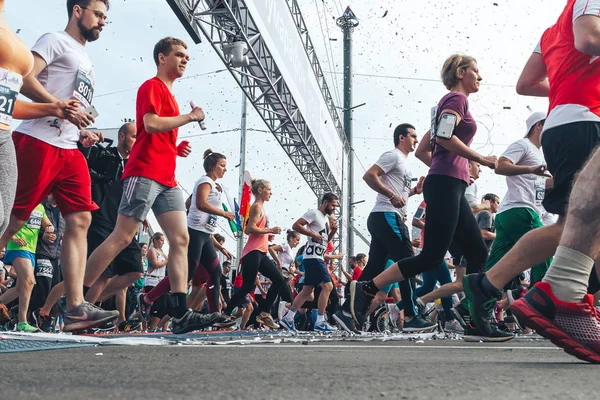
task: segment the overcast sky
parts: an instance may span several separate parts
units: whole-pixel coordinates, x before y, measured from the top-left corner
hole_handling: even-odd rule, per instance
[[[470,105],[478,123],[478,132],[473,147],[482,153],[500,155],[508,144],[524,136],[528,108],[545,111],[548,100],[517,96],[514,88],[518,75],[545,28],[554,23],[565,4],[566,0],[464,0],[444,1],[418,0],[375,1],[351,1],[350,5],[360,22],[354,33],[354,104],[367,103],[354,112],[355,184],[355,201],[366,200],[356,206],[356,225],[367,237],[366,219],[376,196],[362,181],[362,175],[381,153],[393,147],[392,132],[398,123],[408,122],[416,125],[419,137],[428,130],[429,110],[447,92],[439,80],[439,71],[445,59],[454,52],[462,52],[477,58],[484,81],[479,93],[470,97]],[[228,156],[229,171],[222,182],[233,193],[237,193],[240,134],[239,130],[242,93],[229,72],[210,73],[225,68],[206,40],[195,46],[165,0],[112,0],[108,16],[110,21],[97,41],[86,46],[95,66],[96,80],[94,103],[100,114],[96,125],[99,129],[120,127],[123,118],[135,118],[135,95],[140,84],[155,75],[156,69],[152,57],[153,44],[165,36],[178,36],[189,43],[191,60],[184,79],[173,87],[182,112],[187,110],[192,99],[207,112],[207,131],[202,131],[194,124],[180,128],[180,138],[187,137],[194,149],[189,159],[178,159],[176,178],[190,192],[196,179],[202,175],[202,153],[209,147]],[[267,208],[271,224],[287,228],[308,209],[317,204],[314,195],[270,133],[260,131],[266,128],[254,109],[249,109],[248,127],[254,129],[248,132],[247,167],[253,177],[271,180],[274,195]],[[342,35],[333,18],[340,16],[347,5],[340,0],[298,0],[312,40],[336,102],[342,102]],[[5,7],[6,18],[13,29],[30,47],[45,32],[65,29],[67,18],[65,0],[8,0]],[[505,180],[485,168],[479,183],[480,193],[493,192],[502,197],[506,189]],[[426,167],[412,156],[410,163],[415,176],[426,174]],[[412,197],[409,203],[409,215],[413,213],[421,198]],[[366,252],[368,247],[356,238],[356,252]],[[235,249],[232,240],[228,238],[227,248]]]

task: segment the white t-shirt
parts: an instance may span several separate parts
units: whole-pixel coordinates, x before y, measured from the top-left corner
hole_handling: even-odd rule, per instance
[[[499,213],[515,208],[529,208],[541,214],[540,206],[544,196],[546,178],[538,176],[534,174],[521,174],[523,175],[507,176],[506,178],[508,190],[501,203],[498,212]],[[501,157],[508,159],[515,165],[533,167],[545,164],[542,153],[527,137],[510,144]]]
[[[304,253],[304,259],[319,259],[323,260],[328,241],[329,227],[328,217],[322,213],[319,209],[312,209],[305,213],[302,218],[308,222],[306,229],[316,233],[320,234],[322,238],[320,242],[317,242],[310,236],[307,241]]]
[[[222,193],[219,189],[219,186],[208,176],[204,175],[199,179],[195,183],[192,195],[191,203],[187,219],[188,227],[200,231],[211,234],[214,233],[217,227],[217,216],[200,210],[196,206],[197,199],[196,195],[198,188],[201,184],[209,184],[211,188],[207,200],[208,204],[216,208],[220,209],[222,205],[221,197]]]
[[[155,287],[166,275],[166,264],[165,266],[158,268],[153,269],[152,272],[148,272],[148,269],[146,272],[144,283],[145,286],[150,286]],[[157,255],[157,262],[164,262],[165,258],[161,251],[155,250]],[[152,265],[148,264],[149,268],[152,268]]]
[[[466,188],[465,195],[464,195],[470,207],[473,207],[479,203],[478,187],[476,183],[474,182],[473,182]]]
[[[79,100],[84,108],[88,107],[92,101],[95,81],[92,63],[85,50],[84,46],[64,31],[46,33],[38,40],[31,50],[42,58],[48,64],[37,77],[42,86],[52,95],[60,100],[73,99]],[[45,117],[38,119],[24,121],[16,130],[57,147],[67,149],[76,149],[79,138],[79,129],[67,120],[59,120],[53,117]]]
[[[294,260],[294,255],[290,246],[288,243],[283,243],[285,244],[280,245],[281,249],[281,251],[277,252],[277,256],[279,259],[281,263],[283,269],[289,270],[290,267]]]
[[[401,196],[408,202],[410,193],[412,176],[407,167],[407,156],[396,148],[382,154],[375,164],[383,170],[384,174],[380,178],[383,184],[397,195]],[[375,204],[371,212],[395,212],[403,216],[407,216],[407,205],[399,209],[394,207],[388,197],[378,193]]]

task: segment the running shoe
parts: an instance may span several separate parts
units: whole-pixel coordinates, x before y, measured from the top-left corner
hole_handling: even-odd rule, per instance
[[[137,298],[137,301],[138,309],[143,320],[148,321],[150,318],[150,310],[152,306],[152,304],[147,303],[145,300],[145,295],[144,293],[140,293]]]
[[[314,326],[313,330],[316,331],[322,332],[329,333],[337,332],[339,330],[337,328],[333,327],[330,325],[325,321],[322,322],[318,323],[317,322]]]
[[[600,318],[593,304],[593,296],[587,294],[580,303],[563,302],[555,297],[549,282],[538,282],[527,293],[524,297],[514,302],[511,309],[525,325],[534,329],[537,333],[550,340],[556,345],[564,349],[568,353],[582,360],[594,363],[600,363]]]
[[[350,300],[350,310],[355,322],[359,328],[363,328],[365,321],[365,312],[368,308],[369,303],[374,296],[368,294],[362,289],[367,282],[360,282],[353,280],[350,284]]]
[[[463,338],[464,342],[504,342],[513,339],[514,335],[512,333],[504,332],[494,328],[491,328],[491,332],[484,334],[477,328],[472,326],[468,326],[465,330]]]
[[[216,321],[213,326],[216,328],[221,329],[227,329],[235,325],[236,323],[236,319],[225,314],[220,314],[219,318]]]
[[[36,327],[30,325],[27,321],[22,321],[24,322],[19,322],[16,327],[16,331],[20,332],[31,333],[39,332],[40,330]]]
[[[196,311],[188,310],[182,317],[178,319],[174,317],[172,319],[172,333],[177,334],[182,334],[197,330],[201,330],[213,325],[221,316],[220,313],[202,314]]]
[[[361,332],[355,328],[353,317],[345,315],[341,309],[333,313],[333,317],[337,323],[341,328],[347,332],[357,334],[361,334]]]
[[[450,310],[452,311],[452,312],[456,319],[460,324],[464,331],[471,323],[471,320],[470,315],[468,309],[464,306],[462,301]]]
[[[488,295],[483,289],[481,282],[485,275],[486,274],[481,273],[471,274],[463,276],[463,288],[467,299],[469,312],[472,318],[472,322],[483,335],[492,335],[493,330],[490,324],[490,320],[495,306],[499,298]]]
[[[452,321],[446,321],[444,328],[444,331],[448,333],[464,333],[464,329],[459,322],[456,319]]]
[[[121,332],[133,332],[140,329],[141,325],[142,324],[138,321],[132,320],[125,320],[127,321],[123,321],[118,324],[118,331]]]
[[[256,321],[260,324],[265,326],[271,329],[280,329],[280,326],[276,323],[274,321],[270,314],[269,314],[265,316],[263,316],[259,315],[256,319]]]
[[[409,321],[405,321],[403,327],[403,332],[422,332],[424,333],[433,331],[437,327],[437,323],[433,322],[426,321],[419,316],[415,316]]]
[[[41,315],[40,313],[41,309],[37,309],[39,310],[34,310],[32,313],[32,317],[34,320],[37,327],[42,331],[48,333],[52,332],[53,322],[53,318],[49,315]]]
[[[87,302],[83,302],[78,306],[73,309],[63,313],[64,326],[63,330],[66,332],[79,331],[94,328],[117,320],[119,315],[119,311],[107,311],[97,307]]]
[[[296,333],[296,329],[294,323],[294,319],[290,320],[284,317],[279,322],[280,326],[287,330],[291,333]]]

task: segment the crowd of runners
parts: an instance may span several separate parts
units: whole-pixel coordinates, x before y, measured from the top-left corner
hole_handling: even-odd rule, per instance
[[[110,7],[108,0],[67,0],[68,24],[64,31],[46,33],[29,49],[0,16],[0,188],[0,247],[4,266],[0,270],[0,322],[2,329],[26,332],[152,331],[159,330],[178,334],[205,329],[284,329],[292,333],[309,330],[329,333],[392,329],[405,332],[445,331],[475,341],[505,341],[535,331],[580,359],[600,363],[600,320],[595,307],[600,286],[594,266],[600,243],[597,227],[600,156],[596,151],[600,134],[600,0],[569,0],[556,23],[545,31],[517,81],[516,90],[520,95],[549,97],[549,112],[534,112],[524,122],[522,136],[499,155],[483,155],[470,148],[478,126],[469,110],[469,96],[479,91],[482,78],[475,58],[458,54],[450,56],[441,67],[441,79],[448,92],[431,111],[431,128],[421,136],[410,123],[401,123],[390,134],[389,147],[362,177],[374,192],[374,206],[366,219],[371,241],[369,252],[349,257],[334,253],[332,239],[338,228],[338,196],[324,192],[317,207],[298,217],[282,243],[272,242],[282,229],[269,223],[266,210],[273,193],[266,179],[252,180],[253,201],[243,228],[247,239],[239,261],[234,261],[217,230],[218,218],[234,221],[237,216],[224,207],[224,189],[219,182],[227,172],[227,156],[207,148],[203,155],[203,171],[186,201],[175,179],[176,157],[188,157],[193,150],[187,141],[177,141],[178,128],[206,118],[201,107],[183,115],[172,93],[173,83],[184,75],[189,58],[187,44],[171,36],[160,40],[152,51],[158,74],[142,84],[137,93],[135,123],[126,123],[119,129],[117,143],[107,147],[102,135],[87,129],[98,115],[93,105],[95,84],[93,64],[84,45],[100,38]],[[482,172],[506,176],[508,192],[479,194],[476,182]],[[138,239],[151,209],[160,227],[145,244]],[[430,167],[426,177],[413,177],[410,166],[419,161]],[[424,196],[419,208],[410,216],[407,205],[410,196]],[[422,234],[411,237],[406,220]],[[24,121],[12,133],[12,118]],[[19,93],[32,101],[19,100]]]

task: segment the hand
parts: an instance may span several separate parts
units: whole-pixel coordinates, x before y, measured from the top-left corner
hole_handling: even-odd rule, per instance
[[[275,240],[275,235],[273,234],[268,234],[268,241],[271,242]]]
[[[412,243],[411,241],[413,247],[415,247],[419,248],[421,245],[421,240],[420,238],[416,238],[412,240]]]
[[[95,122],[95,119],[90,115],[84,112],[84,110],[80,106],[76,112],[67,112],[66,118],[72,123],[80,129],[83,129],[88,126]]]
[[[180,157],[187,157],[191,154],[192,148],[188,141],[182,141],[177,147],[177,155]]]
[[[337,230],[338,228],[338,223],[337,219],[333,218],[330,218],[329,220],[330,224],[330,228],[333,230]]]
[[[221,215],[229,221],[233,221],[235,218],[235,214],[232,212],[225,212]]]
[[[423,177],[420,177],[418,182],[416,186],[415,187],[415,193],[418,194],[422,194],[423,190],[423,188],[425,177],[421,176]]]
[[[80,131],[80,141],[82,145],[86,148],[88,148],[100,141],[100,137],[94,132],[85,130],[81,130],[83,131]]]
[[[481,164],[491,169],[496,169],[498,161],[496,156],[483,156],[482,158],[481,156],[481,160],[480,164]]]
[[[313,233],[311,236],[311,237],[315,243],[322,243],[324,238],[320,235],[317,233]]]
[[[11,241],[18,245],[18,246],[23,247],[27,245],[27,243],[24,239],[13,236],[11,239]]]
[[[282,270],[282,266],[280,261],[279,261],[275,263],[277,264],[276,265],[279,270]]]
[[[68,119],[69,117],[78,113],[80,106],[79,101],[75,100],[61,100],[54,103],[55,109],[53,115],[54,116],[60,119]]]
[[[147,219],[145,219],[142,223],[142,228],[143,232],[148,232],[149,230],[149,223]]]
[[[398,195],[394,195],[392,199],[390,201],[392,205],[396,208],[401,208],[405,206],[406,205],[406,201],[403,197]]]
[[[52,244],[55,242],[57,237],[56,234],[52,233],[51,233],[46,230],[44,233],[42,238],[49,243]]]
[[[222,247],[221,252],[228,260],[231,260],[233,258],[232,255],[227,249],[223,248]]]
[[[281,228],[279,227],[274,227],[270,228],[270,233],[276,234],[280,234],[281,232]]]
[[[55,231],[54,226],[51,224],[46,227],[45,228],[45,232],[50,233],[54,233]]]
[[[205,119],[205,114],[202,109],[203,108],[197,107],[195,107],[189,114],[193,122],[194,121],[201,121]]]
[[[547,169],[546,165],[539,165],[541,166],[534,167],[530,167],[530,173],[538,176],[547,177],[551,177]]]

